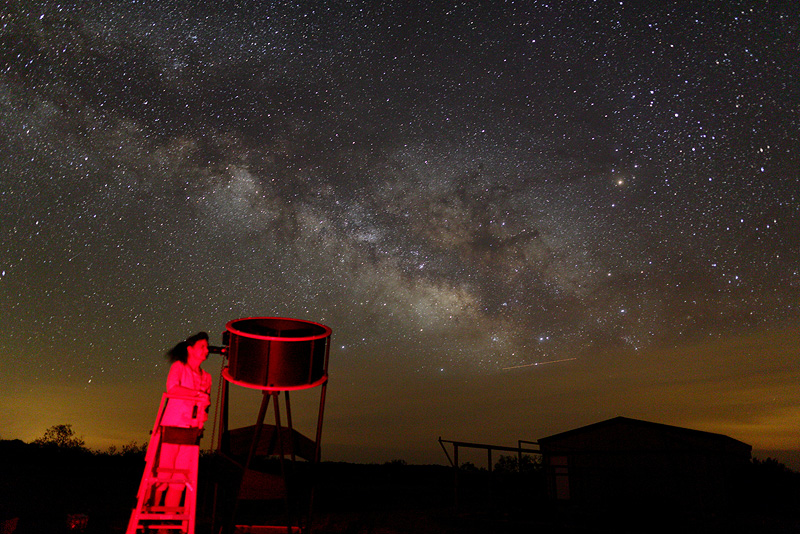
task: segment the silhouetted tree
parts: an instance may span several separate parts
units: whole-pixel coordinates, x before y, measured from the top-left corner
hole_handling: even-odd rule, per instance
[[[517,472],[524,473],[537,470],[540,466],[541,461],[540,458],[529,455],[522,455],[521,460],[519,456],[515,455],[501,455],[496,463],[494,467],[495,471],[500,472]]]
[[[139,455],[144,457],[146,453],[148,445],[147,443],[140,445],[137,442],[134,441],[122,446],[121,453],[124,456],[135,456]]]
[[[467,461],[461,464],[459,467],[462,471],[467,472],[477,472],[486,471],[486,469],[484,468],[479,468],[472,462]]]
[[[74,449],[85,449],[85,441],[80,437],[76,436],[71,424],[63,424],[61,425],[55,425],[46,430],[44,436],[33,441],[33,443],[42,446],[54,446],[59,448]]]
[[[746,481],[746,488],[749,492],[749,503],[762,512],[775,513],[782,513],[797,510],[797,504],[800,500],[800,473],[794,471],[776,459],[770,458],[763,460],[754,458],[751,464],[750,477]]]

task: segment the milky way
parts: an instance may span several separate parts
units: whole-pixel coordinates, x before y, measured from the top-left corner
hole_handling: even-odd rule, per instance
[[[400,2],[216,3],[204,9],[187,2],[10,2],[0,18],[0,202],[0,294],[5,330],[0,350],[25,363],[5,364],[3,372],[27,383],[110,384],[161,380],[164,348],[200,328],[217,336],[229,319],[256,315],[297,317],[325,323],[333,328],[334,359],[343,370],[400,367],[423,376],[452,372],[478,377],[553,361],[564,367],[604,354],[667,350],[797,323],[800,292],[798,57],[799,6],[791,4],[684,2],[645,8],[633,2],[444,2],[423,9]]]

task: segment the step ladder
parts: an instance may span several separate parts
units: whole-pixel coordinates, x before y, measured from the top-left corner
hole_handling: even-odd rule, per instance
[[[126,534],[132,534],[164,531],[172,533],[195,534],[199,448],[196,440],[186,440],[186,434],[173,432],[171,427],[163,427],[161,423],[164,412],[169,400],[186,400],[196,402],[198,398],[164,393],[161,402],[148,446],[145,459],[145,467],[137,495],[137,502],[129,521]],[[163,468],[159,466],[162,447],[165,442],[184,446],[189,458],[189,469]],[[183,492],[183,498],[179,506],[167,506],[160,502],[168,486],[180,487]],[[187,429],[189,434],[196,429]]]

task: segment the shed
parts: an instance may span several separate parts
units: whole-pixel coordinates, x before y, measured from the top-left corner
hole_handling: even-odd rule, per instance
[[[623,509],[634,511],[681,510],[687,513],[714,513],[731,504],[737,485],[750,461],[752,446],[724,435],[622,417],[618,417],[540,439],[539,443],[547,476],[549,495],[558,500],[586,507],[611,511]]]

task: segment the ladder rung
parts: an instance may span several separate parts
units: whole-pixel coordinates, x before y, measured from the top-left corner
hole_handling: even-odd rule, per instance
[[[162,474],[170,473],[177,474],[190,475],[192,471],[187,469],[167,468],[163,468],[159,467],[155,469],[157,473]]]
[[[176,473],[164,473],[160,472],[153,475],[154,474],[147,475],[147,478],[151,480],[157,480],[161,481],[166,480],[173,480],[177,482],[188,482],[190,478],[190,474]]]
[[[189,514],[183,513],[157,513],[143,512],[139,514],[139,520],[162,520],[166,521],[173,520],[179,520],[181,521],[186,520],[190,517]]]
[[[150,488],[160,484],[181,485],[193,491],[193,480],[189,480],[176,478],[160,477],[144,477],[141,483],[141,487],[146,488]]]
[[[143,513],[168,514],[186,514],[189,512],[183,507],[169,507],[153,505],[154,506],[147,506],[143,507]]]
[[[147,530],[162,529],[179,529],[184,532],[187,528],[183,525],[177,525],[173,523],[168,524],[164,525],[153,524],[147,525]],[[144,525],[140,525],[136,527],[137,530],[146,528]]]
[[[185,480],[181,478],[153,477],[152,478],[148,477],[148,478],[142,481],[142,485],[153,486],[157,484],[180,484],[184,486],[192,486],[192,480]]]

